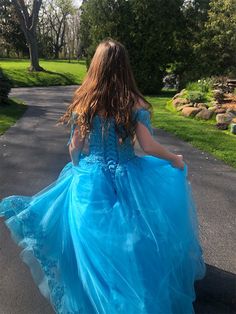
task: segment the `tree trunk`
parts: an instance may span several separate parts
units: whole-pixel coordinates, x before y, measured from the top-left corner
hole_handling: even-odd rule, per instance
[[[54,59],[59,59],[59,55],[60,49],[56,44],[54,47],[55,51],[54,52]]]
[[[36,32],[36,27],[38,20],[38,15],[42,1],[43,0],[33,0],[32,7],[31,11],[29,13],[25,0],[12,0],[13,3],[16,10],[16,13],[19,19],[20,24],[25,36],[28,45],[30,57],[30,62],[31,64],[29,68],[30,71],[43,71],[44,69],[39,65],[38,54],[38,50]]]
[[[27,68],[31,71],[44,71],[44,69],[39,65],[38,52],[38,48],[36,36],[33,34],[28,34],[28,42],[30,57],[30,63],[31,63],[29,68]]]

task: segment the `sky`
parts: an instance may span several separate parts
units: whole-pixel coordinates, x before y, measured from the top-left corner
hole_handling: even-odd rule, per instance
[[[74,0],[74,4],[77,6],[80,6],[82,2],[82,0]]]

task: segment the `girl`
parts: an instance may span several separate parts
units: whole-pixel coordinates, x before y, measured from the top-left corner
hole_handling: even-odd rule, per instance
[[[197,216],[190,185],[187,179],[187,167],[181,155],[175,155],[154,140],[150,120],[151,107],[138,90],[133,77],[125,47],[117,41],[110,39],[101,42],[98,46],[83,84],[76,91],[72,102],[58,123],[71,123],[71,133],[68,143],[71,160],[61,171],[56,181],[31,197],[15,195],[4,198],[0,204],[0,215],[7,217],[6,224],[9,228],[14,240],[23,247],[21,254],[23,261],[30,267],[32,275],[42,294],[50,301],[55,312],[62,314],[74,313],[94,314],[189,314],[194,312],[192,303],[195,299],[194,281],[203,278],[205,270],[201,247],[199,242]],[[147,155],[142,157],[137,156],[134,151],[135,138]]]

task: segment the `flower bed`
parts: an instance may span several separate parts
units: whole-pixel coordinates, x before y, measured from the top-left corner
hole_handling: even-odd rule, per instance
[[[236,89],[232,90],[232,84],[229,91],[227,88],[227,80],[225,84],[221,83],[217,86],[211,78],[207,80],[200,80],[197,82],[191,83],[186,86],[186,89],[181,90],[181,92],[177,94],[172,98],[168,104],[168,108],[175,111],[180,112],[182,116],[188,117],[192,117],[196,119],[207,120],[211,119],[215,121],[216,128],[224,130],[228,129],[234,134],[236,134]]]

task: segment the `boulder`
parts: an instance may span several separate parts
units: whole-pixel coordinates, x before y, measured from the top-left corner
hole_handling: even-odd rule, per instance
[[[186,107],[193,107],[193,104],[184,104],[186,105],[179,106],[177,107],[177,111],[181,111],[182,110]]]
[[[208,108],[209,106],[205,103],[198,103],[197,102],[196,107],[201,108]]]
[[[226,109],[221,108],[217,108],[215,111],[216,114],[219,114],[226,113]]]
[[[231,123],[236,123],[236,117],[232,119]]]
[[[228,123],[217,123],[216,126],[218,129],[223,130],[227,130],[229,125]]]
[[[211,110],[209,110],[205,108],[204,107],[201,111],[196,114],[196,118],[207,120],[209,120],[212,116],[214,112]]]
[[[176,109],[179,105],[180,106],[184,105],[190,102],[186,99],[184,98],[177,98],[173,100],[173,104]]]
[[[216,89],[218,90],[213,90],[213,93],[214,97],[218,103],[222,102],[224,98],[224,92],[220,89]]]
[[[210,110],[213,112],[215,112],[217,108],[216,106],[211,106],[207,109]]]
[[[173,99],[173,100],[181,97],[181,93],[178,93],[174,95],[172,99]]]
[[[236,123],[232,123],[230,126],[230,131],[232,134],[236,134]]]
[[[186,90],[184,89],[182,89],[179,93],[175,94],[173,98],[172,97],[173,100],[179,98],[181,98]]]
[[[203,109],[199,108],[193,107],[186,107],[184,108],[183,109],[181,113],[185,116],[187,117],[194,116]]]
[[[218,114],[216,115],[216,119],[217,123],[222,124],[230,124],[231,120],[232,121],[234,117],[235,116],[230,113],[224,113],[222,114]]]
[[[235,117],[236,115],[236,109],[230,108],[229,108],[225,111],[228,113],[230,113],[234,115]]]

